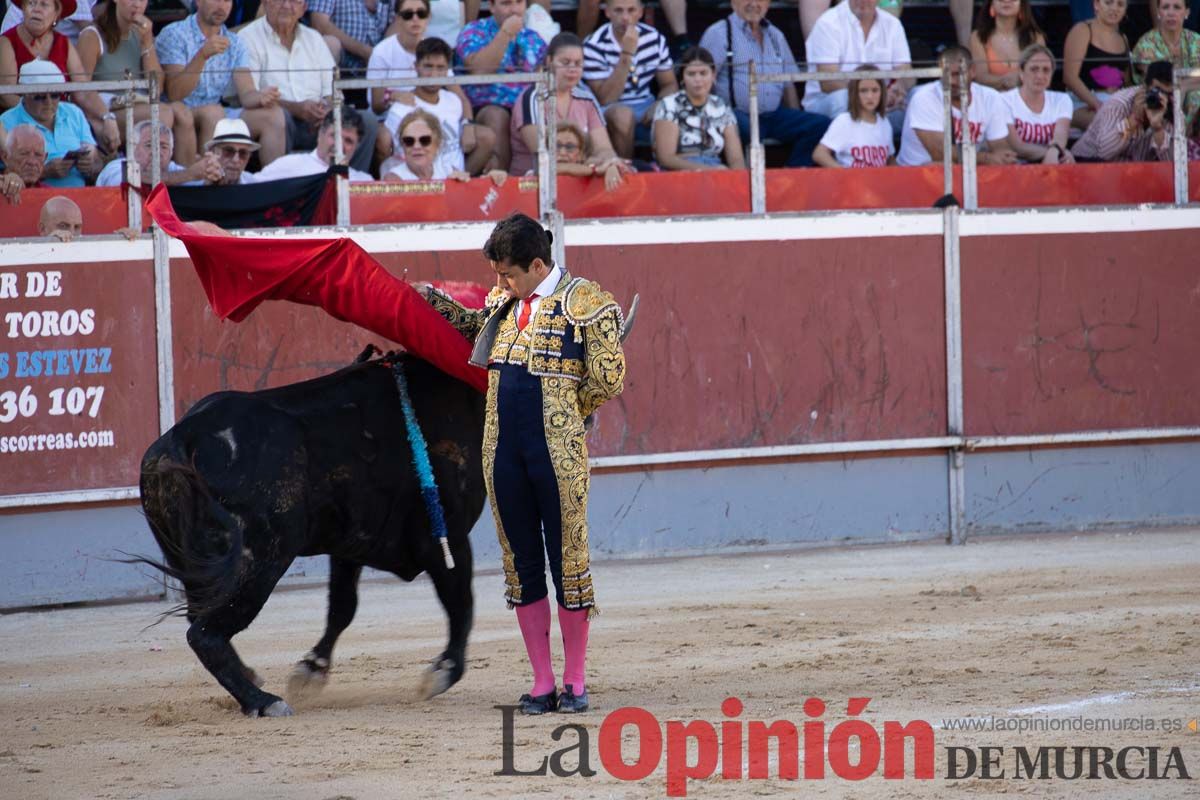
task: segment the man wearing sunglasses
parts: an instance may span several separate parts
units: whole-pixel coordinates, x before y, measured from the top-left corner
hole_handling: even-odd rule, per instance
[[[57,66],[46,60],[34,60],[23,64],[19,72],[18,83],[44,86],[46,90],[22,96],[19,104],[0,116],[0,124],[10,131],[21,125],[32,125],[43,135],[47,157],[42,180],[48,185],[59,187],[83,187],[87,179],[94,178],[103,163],[90,126],[84,113],[78,106],[61,98],[66,79]]]

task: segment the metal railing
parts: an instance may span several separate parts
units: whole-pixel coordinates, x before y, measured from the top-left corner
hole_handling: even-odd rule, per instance
[[[340,164],[345,158],[341,143],[343,90],[393,88],[399,84],[408,87],[432,87],[503,84],[529,84],[534,86],[540,101],[534,123],[537,127],[539,148],[536,154],[539,201],[539,214],[543,223],[560,232],[562,225],[561,216],[557,210],[556,126],[548,124],[546,120],[557,119],[554,74],[550,72],[467,75],[425,78],[413,77],[375,79],[340,78],[335,67],[334,96],[335,154]],[[338,225],[350,225],[349,190],[346,178],[338,178]],[[555,234],[555,258],[562,262],[561,235]]]
[[[159,109],[157,76],[152,75],[147,78],[134,78],[130,76],[121,80],[27,84],[0,85],[0,95],[19,95],[57,93],[67,95],[92,92],[105,92],[124,95],[124,132],[126,165],[128,170],[127,178],[133,186],[140,184],[140,175],[134,156],[135,143],[132,138],[136,92],[143,91],[150,97],[150,118],[154,123],[158,123]],[[128,227],[139,231],[141,225],[142,199],[134,192],[130,192],[127,201]],[[159,159],[151,159],[152,183],[156,184],[161,179]]]
[[[1188,134],[1184,114],[1184,99],[1186,95],[1181,84],[1190,79],[1200,79],[1200,68],[1188,68],[1176,67],[1174,71],[1172,94],[1173,113],[1172,152],[1174,171],[1174,200],[1176,205],[1186,205],[1189,201],[1189,179]]]
[[[821,71],[812,69],[794,72],[758,74],[754,61],[748,63],[749,77],[749,98],[751,214],[766,214],[765,152],[760,132],[759,113],[759,83],[794,83],[812,81],[844,81],[862,79],[907,79],[935,78],[943,81],[943,118],[944,122],[943,145],[943,194],[953,194],[953,124],[951,94],[948,90],[950,72],[939,67],[859,71]],[[972,189],[974,185],[975,151],[969,135],[963,145],[964,205],[974,210]],[[962,80],[960,107],[967,108],[967,84]],[[969,124],[962,129],[969,130]]]

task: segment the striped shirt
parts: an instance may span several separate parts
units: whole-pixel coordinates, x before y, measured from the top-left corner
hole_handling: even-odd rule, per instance
[[[672,69],[672,63],[666,38],[653,27],[644,23],[638,23],[639,36],[637,50],[622,93],[618,102],[623,103],[642,102],[653,99],[651,83],[657,72]],[[584,46],[585,55],[583,77],[585,81],[605,81],[612,75],[622,54],[622,43],[614,36],[612,24],[606,23],[585,39]]]
[[[758,74],[797,71],[797,66],[786,38],[780,29],[763,18],[760,23],[764,40],[761,46],[751,31],[749,24],[735,13],[711,25],[702,36],[700,46],[708,50],[714,57],[718,66],[714,90],[730,107],[749,113],[749,62],[754,60]],[[758,90],[760,113],[769,113],[778,109],[783,102],[785,83],[759,83]],[[730,102],[730,75],[726,54],[732,49],[733,75],[732,79],[734,102]],[[730,47],[730,30],[732,34],[732,47]]]
[[[1168,122],[1164,124],[1165,133],[1161,144],[1156,144],[1149,126],[1131,135],[1127,129],[1126,121],[1132,113],[1140,87],[1128,87],[1117,92],[1101,106],[1092,123],[1071,149],[1075,156],[1086,159],[1109,161],[1168,161],[1172,159],[1172,125]]]

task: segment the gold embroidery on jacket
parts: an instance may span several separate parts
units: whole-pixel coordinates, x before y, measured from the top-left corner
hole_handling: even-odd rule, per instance
[[[469,309],[460,304],[447,294],[436,288],[432,288],[427,298],[432,307],[466,338],[473,341],[483,327],[489,313],[489,309]]]
[[[595,606],[588,545],[587,504],[589,485],[588,454],[583,423],[579,411],[575,382],[549,376],[542,380],[544,429],[546,441],[558,484],[562,532],[562,579],[565,607],[573,610]]]
[[[620,341],[620,319],[616,311],[608,310],[585,329],[585,357],[587,361],[586,375],[578,387],[580,413],[585,417],[593,413],[601,404],[622,392],[626,365]]]

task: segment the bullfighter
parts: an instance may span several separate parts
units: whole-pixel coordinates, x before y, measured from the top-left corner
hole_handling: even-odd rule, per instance
[[[533,686],[518,702],[523,714],[586,712],[589,702],[585,684],[585,663],[590,617],[597,612],[590,566],[586,512],[590,479],[584,419],[622,391],[626,367],[620,339],[625,320],[617,302],[594,282],[573,277],[551,259],[551,234],[532,218],[516,212],[497,224],[482,250],[498,280],[483,309],[469,310],[432,286],[425,290],[428,301],[466,337],[475,341],[470,362],[489,371],[483,446],[484,476],[501,548],[508,606],[515,609],[533,673]],[[565,655],[562,691],[559,695],[550,655],[550,610],[545,572],[548,555]]]

